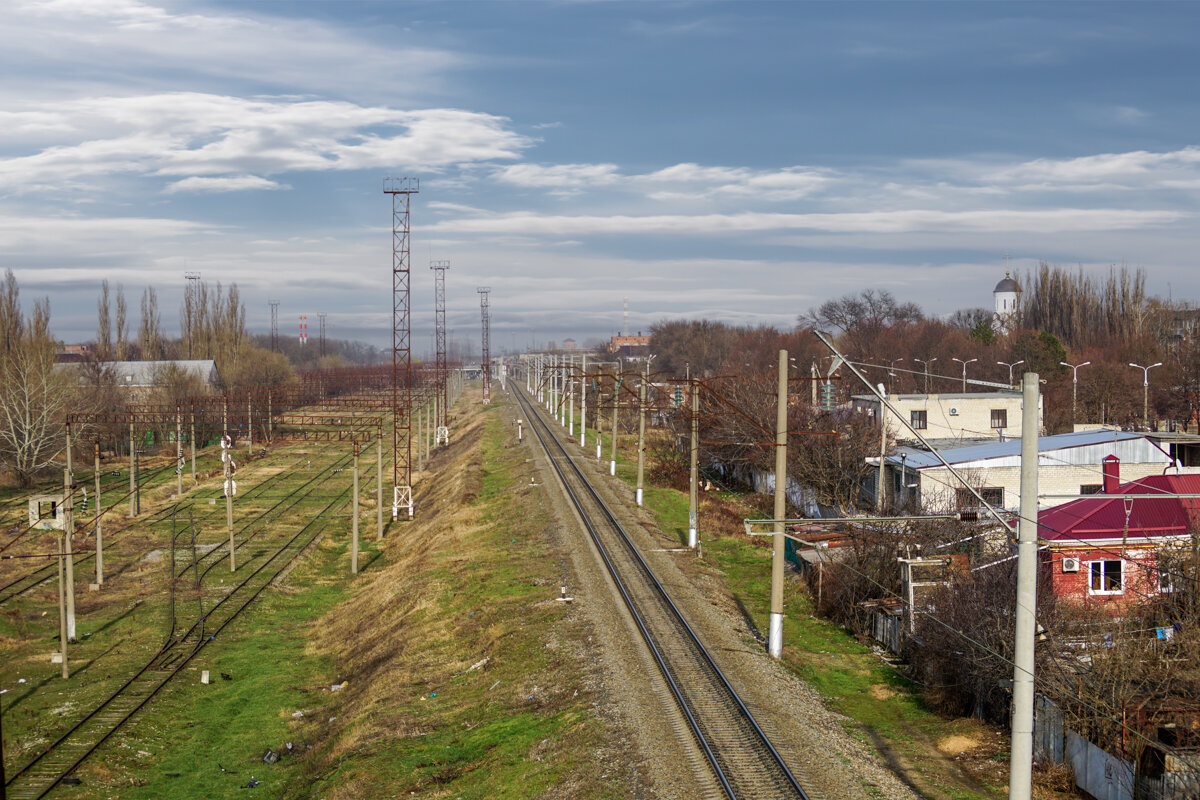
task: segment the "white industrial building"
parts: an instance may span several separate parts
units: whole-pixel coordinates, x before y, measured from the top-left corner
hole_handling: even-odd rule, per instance
[[[888,442],[913,442],[918,441],[908,426],[916,429],[926,439],[964,441],[1020,437],[1023,399],[1020,391],[1000,390],[990,392],[927,394],[893,394],[886,397],[896,413],[882,409],[886,417]],[[882,403],[873,395],[856,395],[852,397],[853,411],[870,415],[879,421]],[[1038,417],[1038,431],[1043,429],[1043,405],[1039,396]]]

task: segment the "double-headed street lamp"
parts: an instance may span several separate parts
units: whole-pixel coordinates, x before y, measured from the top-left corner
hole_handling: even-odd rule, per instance
[[[962,364],[962,391],[965,393],[967,389],[966,378],[966,370],[967,364],[972,363],[979,360],[976,358],[969,359],[965,361],[956,357],[952,357],[953,360]]]
[[[1090,365],[1090,360],[1077,365],[1073,365],[1066,362],[1060,362],[1060,365],[1068,367],[1072,370],[1072,423],[1075,424],[1077,419],[1076,413],[1077,403],[1077,388],[1078,380],[1076,371],[1084,366]]]
[[[1148,366],[1139,365],[1131,362],[1129,366],[1142,369],[1144,374],[1143,391],[1143,427],[1149,429],[1148,418],[1148,376],[1149,370],[1162,365],[1162,361]]]
[[[1001,361],[996,361],[997,365],[1006,366],[1008,370],[1009,379],[1008,382],[1011,387],[1014,383],[1013,378],[1013,368],[1026,362],[1023,360],[1016,361],[1018,362],[1009,363]]]
[[[915,358],[911,359],[914,361],[923,364],[925,380],[925,393],[929,394],[929,382],[930,374],[929,365],[939,360],[936,357],[931,359],[926,360]]]

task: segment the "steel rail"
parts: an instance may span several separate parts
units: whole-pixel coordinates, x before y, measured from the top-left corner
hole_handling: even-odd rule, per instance
[[[328,512],[344,499],[349,490],[345,489],[333,499],[294,535],[207,611],[201,614],[182,636],[170,638],[141,668],[106,699],[11,776],[6,784],[8,797],[14,800],[38,800],[50,792],[140,710],[188,664],[197,653],[245,610],[280,575],[301,555],[328,523]],[[204,623],[261,574],[272,563],[290,550],[295,551],[256,588],[251,587],[250,595],[206,635],[196,637],[191,651],[168,658],[177,647],[181,647]],[[82,743],[79,754],[69,753],[64,760],[51,764],[47,759],[94,719],[104,724],[95,741]],[[150,684],[142,693],[129,690],[144,676],[153,671],[166,673],[146,682]],[[116,703],[123,697],[132,698],[132,707],[122,710]],[[44,762],[53,769],[31,775],[31,771]],[[111,706],[117,706],[105,720],[97,717]],[[297,541],[319,523],[318,527],[297,547]],[[30,786],[33,781],[17,782],[27,776],[38,781]]]
[[[725,695],[718,700],[732,705],[742,728],[748,727],[751,747],[759,748],[767,757],[766,768],[778,771],[773,778],[795,797],[810,800],[750,712],[653,573],[623,528],[544,420],[543,415],[518,387],[514,393],[524,408],[528,419],[537,421],[531,427],[548,455],[550,462],[575,506],[681,710],[727,796],[735,800],[740,796],[734,784],[745,782],[745,776],[730,775],[730,766],[723,763],[727,756],[710,740],[717,725],[705,725],[691,706],[698,700],[689,700],[687,693],[673,675],[682,665],[669,663],[669,657],[659,645],[642,610],[638,606],[593,521],[578,493],[570,486],[567,478],[549,444],[551,440],[570,467],[577,481],[588,494],[616,536],[617,540],[667,612],[670,624],[678,628],[701,666]],[[745,797],[762,797],[754,789]]]

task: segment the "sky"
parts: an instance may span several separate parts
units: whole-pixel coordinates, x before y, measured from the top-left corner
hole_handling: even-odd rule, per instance
[[[630,333],[666,319],[698,318],[783,327],[826,299],[875,287],[922,306],[931,316],[987,305],[1008,264],[1019,277],[1042,261],[1105,277],[1114,265],[1145,269],[1151,294],[1199,303],[1200,49],[1194,47],[1200,4],[1140,2],[487,2],[164,2],[160,0],[6,0],[0,13],[0,268],[14,270],[26,301],[50,295],[55,333],[66,342],[94,338],[100,281],[122,284],[135,312],[144,286],[155,285],[168,331],[176,331],[186,272],[240,287],[252,331],[269,331],[269,301],[279,302],[280,335],[295,335],[298,314],[327,314],[328,335],[391,346],[391,212],[384,177],[419,177],[421,190],[411,198],[412,342],[418,356],[433,347],[433,260],[447,260],[448,329],[455,340],[479,342],[479,286],[491,287],[492,350],[605,338],[620,331],[627,297]]]

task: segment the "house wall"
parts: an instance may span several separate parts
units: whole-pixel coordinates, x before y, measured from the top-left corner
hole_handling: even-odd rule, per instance
[[[1056,598],[1084,605],[1106,607],[1114,613],[1122,612],[1127,606],[1142,603],[1159,595],[1158,578],[1155,568],[1157,561],[1157,548],[1143,545],[1124,548],[1123,557],[1120,539],[1097,546],[1085,545],[1056,545],[1044,552],[1042,566],[1050,580],[1050,590]],[[1098,560],[1118,560],[1122,560],[1123,592],[1119,594],[1095,594],[1090,591],[1090,562]],[[1079,558],[1080,568],[1078,572],[1065,572],[1061,566],[1065,557]]]
[[[1082,485],[1102,483],[1101,464],[1040,466],[1038,470],[1039,494],[1079,494]],[[955,511],[955,490],[963,485],[945,467],[915,471],[919,478],[921,507],[928,512]],[[958,470],[975,487],[1001,487],[1004,491],[1003,508],[1014,511],[1020,508],[1020,467],[997,467],[993,468],[967,468]],[[1162,474],[1164,464],[1154,463],[1145,464],[1121,463],[1121,481],[1125,482]],[[1066,501],[1046,499],[1038,503],[1040,507],[1056,505]],[[914,471],[909,470],[906,482],[912,484]]]
[[[1019,437],[1022,421],[1022,396],[1014,391],[1010,394],[979,393],[973,394],[888,395],[888,401],[905,421],[911,421],[911,412],[925,410],[927,427],[919,431],[925,438],[946,439],[969,439],[1000,438],[1000,431],[991,427],[991,413],[994,408],[1007,411],[1007,426],[1003,430],[1007,438]],[[908,427],[888,411],[887,416],[888,436],[893,441],[917,441]],[[872,414],[878,420],[880,411],[880,403],[873,399],[855,398],[854,405],[855,411]],[[1039,403],[1038,428],[1042,430],[1042,410]],[[951,408],[958,412],[954,415],[950,414]]]

